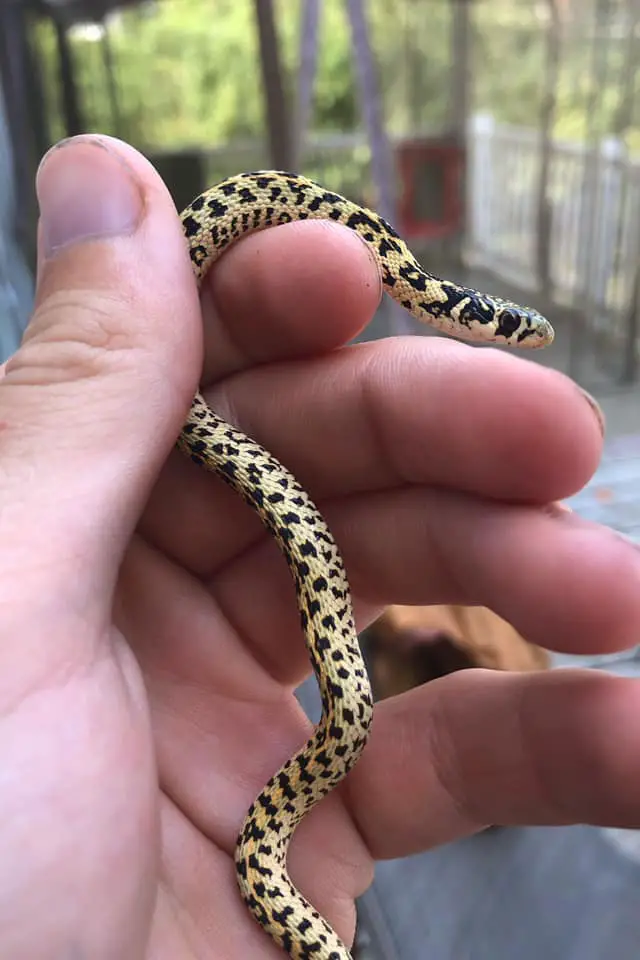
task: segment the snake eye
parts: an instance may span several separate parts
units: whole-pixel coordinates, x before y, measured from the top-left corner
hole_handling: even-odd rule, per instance
[[[506,308],[501,311],[498,318],[498,333],[507,338],[511,337],[518,329],[521,323],[521,317],[510,309]]]

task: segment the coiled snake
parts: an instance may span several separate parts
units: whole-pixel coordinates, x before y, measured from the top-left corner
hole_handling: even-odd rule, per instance
[[[349,960],[350,952],[327,923],[293,886],[286,869],[287,848],[295,827],[311,807],[338,784],[357,761],[365,745],[372,715],[371,691],[358,642],[347,578],[338,548],[319,511],[292,475],[267,451],[216,415],[198,392],[177,444],[194,460],[233,487],[256,512],[283,552],[294,580],[302,628],[321,693],[323,717],[306,745],[272,777],[250,808],[238,839],[235,857],[239,886],[246,904],[267,933],[293,958],[320,960]],[[247,233],[295,220],[333,219],[356,231],[369,245],[380,268],[385,290],[417,319],[460,339],[538,348],[552,342],[554,332],[548,321],[536,312],[425,273],[396,232],[381,217],[300,176],[284,172],[266,171],[233,176],[200,195],[181,215],[197,283],[228,246]]]

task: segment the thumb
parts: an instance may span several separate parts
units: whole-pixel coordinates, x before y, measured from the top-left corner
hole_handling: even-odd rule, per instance
[[[87,600],[87,591],[113,584],[121,557],[158,470],[175,441],[197,383],[201,345],[200,309],[183,234],[170,195],[149,163],[131,147],[107,137],[82,137],[62,142],[43,158],[36,183],[40,208],[38,274],[35,311],[18,352],[7,362],[0,386],[0,534],[0,582],[30,599],[43,593],[81,591],[75,602]]]

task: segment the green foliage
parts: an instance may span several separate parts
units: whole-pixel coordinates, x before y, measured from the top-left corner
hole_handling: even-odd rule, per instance
[[[116,116],[111,104],[103,49],[96,29],[76,28],[72,33],[72,47],[87,127],[121,135],[146,150],[216,147],[230,141],[259,140],[263,132],[264,107],[253,0],[149,0],[145,4],[116,13],[108,21],[108,35],[115,71],[118,107]],[[452,5],[444,0],[364,0],[377,65],[385,123],[393,134],[406,135],[447,126],[453,73],[464,66],[452,61]],[[537,126],[546,58],[546,4],[529,0],[474,0],[473,19],[474,109],[491,112],[497,120],[530,127]],[[350,131],[362,126],[345,0],[323,0],[318,69],[314,93],[313,128],[318,131]],[[592,48],[586,15],[569,35],[564,51],[558,94],[557,135],[566,138],[585,138],[592,63]],[[53,137],[63,135],[57,74],[55,38],[50,24],[40,21],[35,35],[45,77]],[[292,96],[298,67],[301,0],[276,0],[278,28]],[[606,134],[620,105],[618,92],[624,52],[624,35],[610,42],[609,70],[598,100],[599,129]],[[354,176],[363,162],[352,156]],[[640,137],[634,126],[630,133],[631,143]]]

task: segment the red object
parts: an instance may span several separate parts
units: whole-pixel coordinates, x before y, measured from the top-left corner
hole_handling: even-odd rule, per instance
[[[408,239],[440,239],[453,235],[462,229],[464,214],[464,172],[465,162],[464,149],[452,140],[422,139],[402,142],[396,146],[397,168],[401,183],[401,194],[399,206],[399,231]]]

